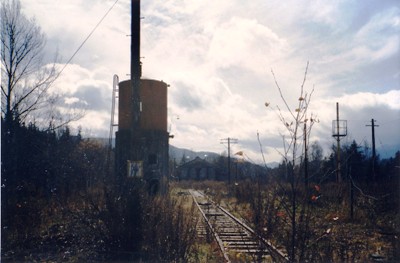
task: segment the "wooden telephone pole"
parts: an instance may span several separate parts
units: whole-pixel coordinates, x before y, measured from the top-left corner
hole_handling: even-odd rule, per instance
[[[379,125],[376,125],[375,122],[377,120],[371,119],[371,125],[366,125],[367,127],[371,127],[372,129],[372,176],[373,178],[371,179],[375,180],[376,179],[375,170],[376,158],[375,141],[375,127],[379,127]]]
[[[236,144],[238,141],[238,139],[227,137],[229,138],[221,139],[221,144],[223,144],[227,143],[228,145],[228,183],[231,184],[231,170],[230,149],[230,145],[231,143]]]

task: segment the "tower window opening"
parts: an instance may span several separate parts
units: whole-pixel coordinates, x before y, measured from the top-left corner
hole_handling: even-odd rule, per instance
[[[148,158],[148,162],[150,165],[155,164],[157,164],[157,155],[155,154],[149,154]]]

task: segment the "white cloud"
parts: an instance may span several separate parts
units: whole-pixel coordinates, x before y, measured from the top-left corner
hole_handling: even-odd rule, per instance
[[[64,99],[64,103],[68,105],[73,104],[74,104],[80,101],[80,99],[75,97],[67,97]]]
[[[365,92],[359,92],[355,94],[351,94],[343,96],[340,100],[349,108],[356,110],[360,110],[367,107],[379,107],[384,106],[394,110],[400,110],[400,90],[392,90],[388,92],[381,94],[376,94]]]
[[[142,2],[142,19],[141,50],[144,77],[161,80],[170,84],[168,106],[171,130],[176,135],[171,144],[199,150],[225,151],[224,146],[219,143],[221,138],[237,137],[240,143],[234,147],[246,152],[254,160],[261,161],[257,135],[259,130],[267,160],[280,160],[275,148],[282,147],[279,132],[282,126],[274,113],[265,108],[264,104],[267,100],[273,106],[282,103],[270,71],[274,70],[278,82],[289,104],[296,105],[306,63],[311,61],[305,89],[310,90],[315,86],[311,109],[322,121],[314,127],[315,136],[328,147],[331,142],[331,122],[335,117],[335,101],[340,102],[343,117],[350,120],[353,138],[368,138],[364,123],[374,117],[384,123],[386,115],[391,121],[399,112],[399,64],[392,61],[399,60],[399,9],[395,5],[346,1],[261,1],[257,0],[244,2],[238,0],[202,1],[150,0]],[[66,101],[73,103],[77,99],[88,102],[87,116],[78,123],[91,133],[107,134],[110,115],[112,80],[113,74],[118,74],[121,80],[129,78],[130,38],[130,0],[120,0],[54,84],[55,89],[68,95]],[[22,5],[28,15],[34,15],[48,37],[48,49],[50,54],[58,47],[63,63],[71,56],[114,1],[87,0],[75,0],[64,2],[45,0],[31,1],[23,0]],[[388,130],[380,129],[382,141],[400,144]],[[384,114],[383,118],[370,116],[375,113]],[[400,128],[395,122],[391,131]],[[100,102],[105,105],[101,107],[96,102]],[[179,120],[171,116],[179,115]]]
[[[385,44],[380,48],[375,51],[371,56],[374,60],[379,60],[388,58],[398,53],[400,44],[400,37],[398,36],[394,36],[387,39]]]
[[[70,123],[71,128],[77,130],[80,126],[82,129],[82,136],[86,138],[93,137],[108,138],[109,134],[110,117],[109,113],[104,111],[100,112],[99,111],[87,110],[84,117],[78,121]]]
[[[400,27],[399,17],[400,15],[400,9],[397,7],[393,7],[378,13],[373,16],[357,33],[355,37],[362,40],[369,39],[378,39],[384,35],[386,31],[387,32],[394,34],[399,31]]]
[[[359,52],[360,58],[370,59],[375,60],[384,59],[399,53],[400,39],[399,35],[400,31],[400,24],[399,20],[400,14],[400,9],[396,7],[375,14],[356,34],[354,44],[357,45],[362,46],[363,52]]]
[[[208,55],[208,60],[216,67],[225,67],[236,66],[243,67],[258,73],[264,73],[264,68],[267,59],[271,64],[276,60],[284,56],[290,51],[286,40],[281,38],[269,28],[259,23],[254,19],[246,19],[235,17],[215,28],[212,38]]]
[[[310,5],[305,5],[304,1],[303,3],[305,8],[304,13],[305,11],[304,17],[311,17],[311,20],[317,23],[321,23],[329,25],[333,27],[333,26],[337,26],[338,22],[341,22],[336,19],[340,16],[338,6],[342,1],[331,1],[327,2],[322,0],[318,0],[310,3]]]
[[[71,64],[67,66],[59,77],[59,78],[54,81],[51,88],[54,92],[61,94],[71,95],[77,92],[84,87],[92,86],[97,88],[99,93],[103,93],[106,96],[109,91],[109,96],[111,96],[111,86],[110,81],[106,79],[110,77],[111,74],[104,73],[104,69],[100,67],[95,70],[91,70],[83,67],[77,64]],[[62,69],[63,65],[60,64],[56,65],[58,70]]]

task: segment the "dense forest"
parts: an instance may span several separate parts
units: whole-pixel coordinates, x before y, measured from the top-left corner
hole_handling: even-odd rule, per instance
[[[166,197],[160,198],[150,197],[141,182],[129,186],[113,177],[109,156],[109,148],[96,141],[82,138],[80,134],[72,135],[67,127],[55,131],[51,126],[47,129],[41,130],[33,124],[26,125],[14,122],[10,128],[2,119],[1,150],[2,163],[1,216],[2,230],[1,241],[3,261],[33,261],[37,260],[54,261],[101,261],[138,258],[151,260],[162,259],[171,261],[184,259],[189,251],[186,247],[193,243],[194,225],[186,222],[190,219],[189,215],[184,215],[179,203]],[[165,243],[162,248],[153,245],[161,242]],[[171,242],[164,242],[167,235]]]

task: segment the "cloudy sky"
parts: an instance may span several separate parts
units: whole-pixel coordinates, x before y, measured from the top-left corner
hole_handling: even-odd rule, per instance
[[[142,0],[141,14],[142,18],[141,50],[144,78],[162,80],[169,84],[168,99],[169,129],[175,137],[170,144],[198,151],[207,150],[219,153],[226,151],[226,146],[220,143],[223,138],[237,138],[239,143],[232,146],[233,153],[242,149],[252,160],[261,161],[260,146],[257,139],[258,132],[267,162],[281,160],[278,152],[282,147],[281,133],[285,130],[277,115],[276,105],[284,109],[271,69],[290,107],[296,108],[308,60],[309,65],[305,89],[309,94],[314,89],[309,111],[321,121],[313,126],[311,140],[319,142],[329,155],[329,148],[334,142],[332,135],[332,120],[336,119],[336,101],[340,107],[340,119],[347,120],[348,136],[343,139],[343,143],[355,140],[362,145],[371,145],[371,118],[380,126],[375,128],[377,151],[383,156],[391,155],[400,148],[400,7],[397,0],[365,0],[361,1],[339,0],[334,1],[270,0],[241,1],[237,0]],[[130,53],[130,0],[21,0],[23,11],[28,17],[34,17],[47,37],[46,54],[54,54],[58,49],[60,66],[68,60],[108,10],[115,4],[111,11],[66,68],[52,88],[65,93],[65,102],[86,105],[86,116],[72,126],[81,125],[85,136],[108,137],[111,112],[112,78],[116,73],[122,81],[128,78]]]

